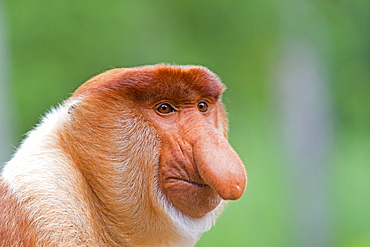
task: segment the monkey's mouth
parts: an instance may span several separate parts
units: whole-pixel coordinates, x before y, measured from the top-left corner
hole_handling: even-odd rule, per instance
[[[209,185],[204,183],[201,178],[197,179],[193,179],[174,177],[168,177],[163,184],[163,190],[169,201],[182,212],[194,218],[198,218],[202,217],[217,207],[221,201],[221,199],[214,189]]]
[[[192,181],[186,179],[173,177],[167,178],[170,180],[175,180],[187,183],[194,186],[201,187],[210,188],[210,186],[206,184],[198,182]]]

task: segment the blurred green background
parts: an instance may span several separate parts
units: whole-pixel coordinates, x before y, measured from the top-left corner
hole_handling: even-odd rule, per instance
[[[230,120],[230,141],[245,162],[248,170],[249,184],[243,198],[230,204],[213,229],[203,236],[196,246],[320,246],[361,247],[370,246],[370,0],[280,0],[247,0],[231,1],[209,0],[170,0],[50,1],[0,0],[0,122],[2,146],[2,161],[9,159],[12,148],[18,146],[24,134],[34,126],[44,112],[66,99],[79,85],[91,77],[108,69],[158,63],[195,64],[206,66],[219,75],[228,88],[224,97]]]

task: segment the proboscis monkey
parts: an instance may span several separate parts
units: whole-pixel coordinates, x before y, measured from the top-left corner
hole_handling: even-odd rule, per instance
[[[242,162],[227,140],[227,121],[221,99],[224,87],[217,76],[204,67],[196,66],[175,66],[160,64],[151,66],[110,70],[91,79],[80,87],[60,106],[48,113],[37,127],[30,132],[14,156],[6,165],[0,178],[0,246],[181,246],[194,246],[201,234],[210,229],[223,207],[225,200],[235,200],[241,197],[246,185],[246,173]]]

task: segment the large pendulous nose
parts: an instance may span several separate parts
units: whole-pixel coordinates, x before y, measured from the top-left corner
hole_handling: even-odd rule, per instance
[[[242,161],[226,139],[217,129],[214,129],[209,132],[196,141],[193,148],[194,156],[197,168],[202,179],[217,192],[220,197],[225,200],[235,200],[241,197],[246,187],[247,181],[246,171]]]

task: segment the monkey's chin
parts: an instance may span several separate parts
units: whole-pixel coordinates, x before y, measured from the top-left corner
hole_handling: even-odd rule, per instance
[[[221,199],[214,189],[208,185],[176,178],[168,178],[163,186],[164,193],[169,201],[184,214],[194,218],[201,218],[214,209],[221,203]]]

